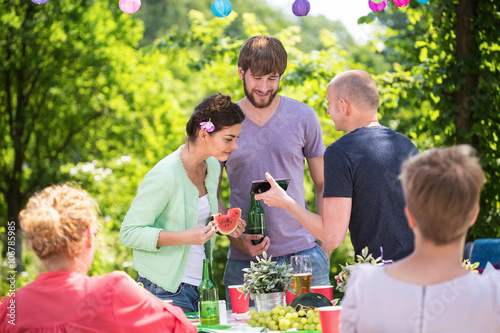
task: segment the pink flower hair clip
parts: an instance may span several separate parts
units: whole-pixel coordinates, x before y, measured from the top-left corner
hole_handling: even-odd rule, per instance
[[[214,124],[212,123],[210,117],[209,120],[206,122],[202,122],[200,123],[201,127],[201,129],[205,129],[208,132],[213,132],[215,128]]]

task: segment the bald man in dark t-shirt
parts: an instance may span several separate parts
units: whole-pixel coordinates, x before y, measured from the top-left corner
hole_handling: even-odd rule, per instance
[[[401,164],[408,157],[418,153],[417,148],[407,137],[381,125],[378,120],[379,95],[374,81],[368,73],[357,69],[339,74],[327,86],[328,113],[334,122],[336,130],[349,132],[329,146],[325,152],[325,188],[323,196],[323,216],[317,215],[304,209],[289,197],[274,181],[271,175],[265,174],[272,185],[271,190],[254,197],[258,200],[263,199],[267,205],[284,208],[297,218],[316,237],[333,249],[338,247],[344,239],[349,227],[352,242],[357,255],[366,246],[376,259],[383,249],[385,259],[399,260],[413,251],[414,244],[413,235],[404,216],[404,198],[398,179]]]

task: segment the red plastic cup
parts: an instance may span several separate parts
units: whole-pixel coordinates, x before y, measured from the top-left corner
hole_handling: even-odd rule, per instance
[[[322,333],[340,333],[340,317],[342,306],[327,306],[325,307],[320,307],[318,308],[322,330]]]
[[[288,290],[286,294],[286,304],[289,305],[290,305],[290,304],[293,300],[294,298],[295,300],[296,295]],[[291,283],[290,281],[290,285],[292,288],[294,284],[293,280]]]
[[[333,286],[328,286],[324,285],[326,286],[311,286],[311,292],[313,292],[321,294],[328,298],[331,302],[333,299]]]
[[[233,286],[228,286],[230,296],[232,311],[234,313],[245,313],[249,311],[249,301],[250,295],[242,293],[238,290],[238,289],[242,287],[242,285],[231,285]]]
[[[288,291],[286,295],[286,304],[289,305],[290,305],[292,301],[296,298],[296,295],[289,291]]]

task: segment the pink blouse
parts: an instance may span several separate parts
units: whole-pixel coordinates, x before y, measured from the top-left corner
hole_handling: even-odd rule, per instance
[[[19,289],[0,304],[0,332],[19,332],[23,331],[38,332],[142,332],[161,332],[184,333],[197,332],[197,328],[189,322],[182,310],[178,307],[166,304],[141,287],[125,273],[117,271],[101,276],[95,276],[91,277],[68,271],[55,271],[41,274],[31,283]]]

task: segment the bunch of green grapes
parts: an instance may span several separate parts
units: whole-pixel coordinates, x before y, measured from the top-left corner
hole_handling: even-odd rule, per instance
[[[317,308],[311,309],[303,309],[296,311],[293,307],[278,305],[270,311],[262,311],[258,313],[256,310],[250,310],[251,318],[246,322],[253,327],[265,327],[277,332],[279,330],[284,331],[294,328],[298,330],[316,330],[321,331],[320,317]]]

